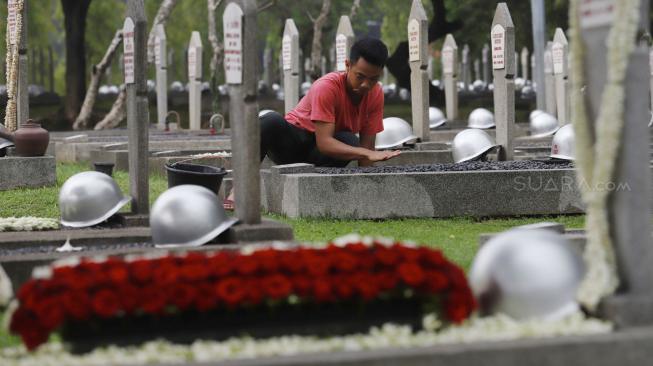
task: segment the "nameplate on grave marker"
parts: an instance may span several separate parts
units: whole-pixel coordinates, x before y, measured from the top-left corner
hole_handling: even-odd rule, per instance
[[[564,58],[564,45],[558,43],[554,43],[551,48],[552,59],[553,65],[553,74],[563,74]]]
[[[188,70],[189,80],[193,80],[196,78],[197,60],[197,50],[195,47],[191,47],[188,51]]]
[[[337,71],[345,71],[346,69],[345,61],[347,57],[347,36],[343,34],[338,34],[336,37],[336,57]]]
[[[408,31],[409,53],[409,61],[411,62],[416,61],[420,61],[420,25],[419,21],[415,19],[411,19],[408,24]]]
[[[17,35],[17,0],[8,0],[8,7],[7,24],[9,31],[9,39],[11,45],[16,45]]]
[[[505,30],[503,26],[499,24],[496,24],[491,31],[492,57],[493,69],[505,69]]]
[[[443,72],[447,74],[453,74],[454,72],[454,51],[453,47],[447,46],[442,49],[442,56]]]
[[[580,27],[585,29],[610,25],[614,19],[615,1],[613,0],[584,0],[579,2]]]
[[[283,70],[291,70],[292,68],[292,40],[291,36],[285,35],[284,37],[283,35],[282,46],[282,56]]]
[[[227,83],[232,84],[242,84],[242,38],[243,12],[241,8],[234,3],[229,3],[226,7],[223,16],[224,46],[224,56],[225,78]]]
[[[123,29],[123,62],[124,66],[123,73],[124,71],[125,84],[131,84],[135,82],[134,72],[135,74],[134,65],[134,24],[131,18],[126,18]]]
[[[155,65],[158,67],[162,66],[161,65],[161,39],[157,36],[156,38],[155,36],[154,47]]]

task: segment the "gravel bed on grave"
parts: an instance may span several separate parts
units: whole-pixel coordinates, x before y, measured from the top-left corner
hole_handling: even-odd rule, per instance
[[[562,160],[525,160],[523,161],[502,161],[498,162],[494,161],[488,162],[476,161],[457,163],[430,164],[406,166],[384,166],[357,168],[338,168],[316,167],[315,172],[319,174],[353,174],[406,173],[431,172],[464,171],[488,171],[511,170],[532,170],[555,169],[568,169],[574,167],[573,163]]]
[[[81,250],[66,252],[71,254],[82,253],[89,251],[112,251],[125,249],[142,248],[152,248],[155,246],[150,242],[131,243],[111,244],[96,244],[90,245],[76,244],[73,239],[70,244],[74,247],[81,247]],[[55,246],[43,245],[36,246],[29,246],[18,248],[14,248],[0,249],[0,257],[21,255],[58,253]]]

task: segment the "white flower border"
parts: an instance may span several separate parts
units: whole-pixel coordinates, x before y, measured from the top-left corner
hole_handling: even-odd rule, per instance
[[[7,231],[32,231],[36,230],[59,229],[59,224],[56,219],[27,216],[28,217],[14,217],[0,218],[0,232]]]
[[[583,59],[585,51],[582,41],[579,20],[579,4],[582,0],[571,0],[569,8],[571,57],[570,67],[571,91],[571,111],[576,139],[576,149],[578,170],[584,181],[591,183],[581,190],[587,206],[586,230],[588,238],[583,255],[588,269],[577,294],[578,300],[590,310],[594,310],[602,297],[607,296],[614,293],[619,283],[615,254],[610,234],[610,224],[607,214],[607,199],[610,192],[606,189],[596,189],[613,179],[617,155],[621,145],[621,134],[624,123],[624,83],[629,57],[635,46],[634,42],[639,16],[639,0],[623,0],[615,2],[614,21],[607,38],[607,80],[602,96],[601,105],[595,125],[596,139],[592,137],[592,124],[588,121],[585,101],[582,89],[585,84]]]
[[[526,321],[516,321],[504,315],[481,318],[472,318],[460,326],[442,327],[442,323],[432,314],[425,316],[423,321],[425,330],[417,332],[411,331],[410,327],[392,324],[371,328],[368,333],[336,337],[321,338],[306,336],[283,336],[259,340],[248,337],[232,338],[221,342],[199,340],[189,345],[179,345],[160,340],[147,343],[138,347],[117,347],[113,346],[97,349],[85,355],[71,355],[60,342],[51,342],[40,347],[36,352],[30,353],[22,346],[0,349],[0,363],[5,366],[60,365],[103,365],[167,363],[214,362],[231,359],[243,359],[267,357],[292,356],[305,353],[361,351],[378,349],[428,347],[447,344],[513,340],[578,335],[603,334],[611,332],[613,328],[611,324],[600,320],[586,318],[582,313],[578,312],[557,321],[532,320]]]

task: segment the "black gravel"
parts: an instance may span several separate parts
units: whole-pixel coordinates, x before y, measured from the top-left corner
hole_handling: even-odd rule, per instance
[[[67,252],[72,254],[79,253],[83,253],[87,251],[104,251],[108,250],[112,251],[119,250],[137,248],[151,248],[155,246],[151,243],[144,242],[140,243],[101,244],[86,245],[77,243],[73,240],[70,244],[74,247],[81,247],[82,249],[78,251],[73,251]],[[41,245],[36,245],[34,246],[27,246],[19,248],[6,248],[0,249],[0,257],[9,256],[15,256],[20,255],[58,253],[56,250],[57,246]]]
[[[386,166],[355,168],[338,168],[316,167],[315,172],[319,174],[354,174],[405,173],[428,172],[463,171],[488,171],[511,170],[530,170],[553,169],[566,169],[574,167],[573,163],[564,160],[546,159],[540,160],[508,161],[502,161],[498,162],[494,161],[487,162],[481,161],[472,161],[460,163],[431,164],[404,166]]]

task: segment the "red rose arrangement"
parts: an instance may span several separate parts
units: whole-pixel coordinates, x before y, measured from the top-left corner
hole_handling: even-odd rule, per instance
[[[246,255],[237,251],[191,252],[181,255],[172,254],[158,258],[127,260],[115,257],[99,262],[83,259],[77,265],[53,267],[48,279],[32,279],[24,284],[17,293],[19,304],[10,321],[10,331],[21,336],[28,349],[32,350],[47,341],[50,333],[59,329],[68,321],[82,322],[91,320],[146,315],[168,316],[186,311],[208,312],[246,307],[269,306],[294,298],[293,303],[332,303],[355,300],[364,303],[380,298],[405,297],[407,293],[437,302],[440,306],[442,319],[455,323],[463,322],[477,307],[463,271],[459,267],[445,259],[439,250],[401,244],[385,245],[376,242],[371,245],[352,243],[339,246],[330,244],[323,248],[260,249]]]

